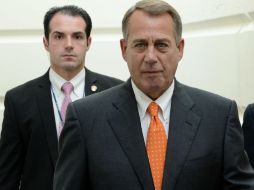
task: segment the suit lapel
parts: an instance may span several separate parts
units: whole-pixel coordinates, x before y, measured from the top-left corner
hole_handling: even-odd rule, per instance
[[[46,138],[48,143],[48,147],[50,151],[50,154],[54,167],[58,157],[58,142],[56,129],[54,113],[52,102],[51,91],[51,85],[49,79],[49,70],[47,73],[40,78],[38,84],[36,84],[35,91],[37,98],[38,105],[45,130],[46,134]],[[85,88],[85,93],[86,95],[90,95],[98,91],[99,89],[100,88],[96,86],[97,79],[96,78],[90,70],[86,69]]]
[[[144,189],[148,190],[153,189],[153,184],[148,160],[144,141],[141,128],[140,120],[137,108],[137,105],[134,94],[132,90],[130,80],[125,84],[122,92],[120,93],[118,98],[113,103],[113,107],[112,112],[109,117],[110,117],[108,121],[111,126],[113,131],[126,155],[134,170],[138,178]]]
[[[165,166],[163,183],[163,187],[162,189],[166,190],[170,189],[174,189],[175,184],[182,168],[187,157],[198,128],[200,120],[200,117],[195,113],[192,110],[194,103],[191,99],[185,92],[183,86],[176,81],[176,86],[173,94],[171,108],[170,124],[169,126],[168,143],[167,152]]]
[[[54,114],[51,95],[51,89],[50,91],[51,85],[49,79],[49,72],[48,72],[43,76],[42,76],[39,82],[39,83],[36,87],[36,92],[38,105],[43,123],[43,125],[45,129],[47,142],[48,142],[48,146],[53,163],[54,167],[58,156],[58,143],[56,130]]]
[[[134,94],[132,90],[130,80],[125,85],[118,97],[114,100],[112,112],[109,115],[109,119],[108,121],[121,146],[126,154],[139,180],[142,185],[143,189],[154,189],[152,179],[152,177],[141,128],[140,119],[138,114],[137,105]],[[201,118],[192,110],[194,103],[186,93],[183,86],[176,81],[176,84],[172,99],[170,122],[168,138],[168,143],[164,175],[162,189],[166,190],[173,189],[186,160],[193,141],[195,137],[199,124]]]
[[[85,95],[87,96],[95,93],[99,91],[101,91],[100,86],[98,86],[96,77],[95,76],[92,71],[91,71],[86,68],[85,69],[86,74],[85,77]]]
[[[51,91],[51,85],[49,79],[49,71],[39,79],[39,83],[37,84],[36,85],[36,90],[35,90],[38,102],[38,105],[45,130],[46,134],[46,138],[48,143],[48,147],[50,151],[50,154],[54,167],[58,157],[58,142],[56,129],[54,113],[52,102]],[[90,70],[86,69],[85,88],[85,93],[86,95],[90,95],[98,91],[96,84],[97,80],[96,78]],[[95,88],[92,87],[95,86]]]

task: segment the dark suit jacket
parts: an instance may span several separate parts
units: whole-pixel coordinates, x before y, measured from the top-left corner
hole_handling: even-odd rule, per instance
[[[58,143],[50,87],[49,75],[48,72],[46,74],[36,79],[26,83],[7,92],[5,98],[5,108],[0,143],[0,190],[18,190],[20,185],[20,189],[29,190],[49,190],[53,189],[53,176],[55,165],[58,155]],[[85,94],[88,95],[95,93],[91,89],[91,85],[97,85],[97,90],[96,92],[101,91],[121,83],[120,80],[109,77],[90,71],[86,69],[85,88]]]
[[[254,102],[253,104],[249,104],[246,109],[244,113],[243,122],[243,126],[242,126],[244,134],[244,144],[245,148],[250,160],[250,162],[253,168],[254,168]]]
[[[137,105],[130,81],[82,100],[78,100],[68,107],[66,124],[60,137],[59,152],[59,158],[57,162],[54,180],[54,190],[81,190],[85,189],[102,190],[153,190],[154,188],[139,117]],[[242,133],[235,102],[207,92],[185,86],[177,82],[176,83],[172,99],[167,151],[162,190],[227,190],[231,189],[240,190],[254,189],[254,174],[244,151]]]

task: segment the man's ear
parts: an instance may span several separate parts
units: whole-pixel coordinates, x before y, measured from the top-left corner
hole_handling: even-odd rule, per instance
[[[87,51],[88,51],[91,45],[92,41],[92,39],[90,35],[87,39]]]
[[[44,47],[48,52],[49,49],[49,43],[47,39],[45,38],[47,37],[43,37],[43,41]]]
[[[121,39],[120,41],[120,45],[123,59],[126,61],[126,56],[127,42],[125,39]]]
[[[179,58],[179,61],[182,59],[184,50],[185,43],[184,39],[181,39],[178,45],[179,55],[178,60]]]

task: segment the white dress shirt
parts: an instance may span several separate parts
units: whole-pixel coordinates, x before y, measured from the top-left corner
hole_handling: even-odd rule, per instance
[[[60,122],[61,124],[61,119],[59,113],[60,110],[61,112],[61,106],[64,98],[64,94],[61,90],[62,85],[67,81],[64,79],[59,75],[51,68],[50,67],[49,74],[49,79],[51,83],[51,90],[52,100],[54,111],[55,120],[56,124],[56,128],[58,136],[59,138],[59,133],[60,133],[59,128]],[[85,95],[85,69],[82,69],[76,76],[69,81],[70,82],[71,82],[74,87],[74,89],[71,93],[71,100],[74,101],[78,99],[83,98]]]
[[[146,144],[147,138],[147,134],[150,122],[150,115],[147,110],[147,109],[149,105],[153,100],[146,95],[137,87],[133,81],[130,82],[132,82],[132,86],[137,103],[138,110],[141,123],[142,131],[144,139],[145,144]],[[158,98],[154,101],[160,106],[158,115],[165,129],[166,134],[168,138],[168,134],[170,118],[171,102],[171,101],[173,93],[174,87],[174,79],[170,87]]]

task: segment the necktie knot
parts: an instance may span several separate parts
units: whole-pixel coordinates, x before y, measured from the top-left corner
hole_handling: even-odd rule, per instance
[[[71,82],[66,82],[62,85],[61,89],[65,95],[70,95],[70,94],[73,90],[74,88]]]
[[[151,116],[154,117],[158,116],[159,105],[154,102],[151,102],[148,107],[148,110]]]

